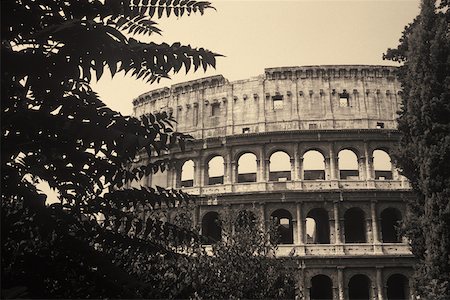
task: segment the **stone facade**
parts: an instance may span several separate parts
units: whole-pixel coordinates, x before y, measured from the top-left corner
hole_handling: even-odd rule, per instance
[[[251,79],[230,82],[220,75],[179,84],[145,93],[133,101],[135,116],[165,110],[173,113],[178,122],[175,130],[193,135],[197,139],[187,146],[186,152],[175,151],[167,154],[179,162],[176,167],[146,179],[140,184],[180,188],[201,198],[198,208],[193,213],[193,222],[201,228],[204,234],[219,238],[212,228],[214,218],[224,205],[237,209],[250,209],[264,221],[277,218],[283,231],[277,256],[294,256],[296,263],[292,265],[298,286],[304,290],[304,299],[409,299],[414,294],[408,284],[414,261],[406,240],[395,235],[395,225],[405,216],[405,200],[413,196],[409,184],[388,161],[389,168],[380,167],[380,157],[388,157],[400,137],[396,129],[396,113],[399,109],[401,93],[394,66],[318,66],[275,68],[266,69],[265,74]],[[219,160],[220,171],[210,176],[212,160]],[[251,171],[242,169],[244,157],[250,160]],[[344,153],[353,167],[343,165]],[[192,177],[185,177],[188,167],[192,169]],[[288,166],[281,170],[275,166]],[[144,155],[140,161],[147,161]]]

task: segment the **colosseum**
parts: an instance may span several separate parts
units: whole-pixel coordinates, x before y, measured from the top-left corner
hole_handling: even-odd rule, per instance
[[[220,75],[177,84],[145,93],[133,101],[135,116],[164,110],[171,112],[177,121],[176,130],[193,136],[196,140],[183,152],[178,151],[166,154],[180,162],[175,167],[146,179],[142,184],[153,186],[175,187],[200,196],[200,200],[193,214],[193,221],[211,241],[221,239],[221,231],[217,224],[218,212],[226,206],[236,209],[249,209],[258,214],[263,221],[274,219],[279,223],[280,240],[277,257],[293,256],[295,260],[296,283],[306,299],[412,299],[414,294],[410,284],[414,261],[406,239],[397,235],[397,224],[405,215],[407,198],[413,197],[408,181],[392,166],[389,154],[399,140],[396,119],[401,100],[400,83],[396,80],[396,67],[360,65],[329,65],[271,68],[265,69],[264,74],[253,78],[231,82]]]

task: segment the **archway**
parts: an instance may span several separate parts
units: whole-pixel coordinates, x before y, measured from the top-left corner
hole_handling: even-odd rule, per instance
[[[269,181],[287,181],[291,180],[291,171],[290,156],[286,153],[282,151],[278,151],[273,153],[270,157],[269,174]]]
[[[393,274],[388,278],[387,283],[387,299],[390,300],[406,300],[410,298],[409,295],[409,281],[407,277],[401,274]]]
[[[208,185],[210,185],[223,184],[224,180],[224,161],[223,157],[219,156],[214,156],[216,157],[211,158],[208,163]]]
[[[373,153],[373,160],[375,175],[375,179],[380,180],[391,180],[393,179],[392,172],[392,165],[390,157],[385,151],[381,150],[375,150]]]
[[[387,208],[382,211],[381,216],[381,225],[382,241],[386,243],[397,243],[401,242],[401,238],[398,233],[397,227],[399,226],[399,222],[402,220],[402,216],[399,210],[395,208]]]
[[[359,178],[358,160],[356,155],[353,151],[346,149],[339,151],[338,157],[339,161],[338,160],[338,165],[340,173],[340,179],[345,180],[358,180]]]
[[[216,212],[208,212],[203,216],[202,223],[202,234],[207,240],[207,244],[212,244],[217,242],[221,240],[222,232],[221,225],[220,227],[219,214]]]
[[[192,187],[194,183],[194,162],[191,160],[189,160],[185,162],[184,163],[181,170],[181,187]]]
[[[313,208],[307,215],[307,219],[311,218],[314,222],[312,226],[314,226],[314,230],[311,234],[309,240],[307,237],[307,243],[318,244],[330,244],[330,231],[328,213],[325,209],[321,208]],[[308,228],[308,223],[307,226]]]
[[[365,215],[363,211],[359,208],[354,207],[347,210],[344,215],[344,220],[345,242],[348,243],[366,243],[366,228]]]
[[[365,299],[369,300],[370,298],[370,288],[371,282],[369,278],[365,275],[360,274],[353,276],[350,280],[348,286],[348,295],[350,300],[354,299],[357,300],[365,300]]]
[[[303,156],[303,170],[304,180],[325,180],[325,162],[324,157],[319,151],[313,150],[308,150]]]
[[[256,182],[257,166],[256,159],[256,155],[252,153],[245,153],[239,157],[238,164],[238,183],[251,182]]]
[[[324,299],[329,300],[333,299],[332,281],[331,280],[328,276],[320,274],[313,277],[312,276],[311,283],[310,296],[311,300],[317,300],[321,299],[322,300]]]
[[[282,209],[278,209],[271,214],[271,216],[276,222],[278,237],[278,244],[293,244],[293,232],[292,215],[286,210]]]

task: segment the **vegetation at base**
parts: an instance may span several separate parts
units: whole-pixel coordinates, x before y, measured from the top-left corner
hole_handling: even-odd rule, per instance
[[[388,49],[383,58],[401,62],[399,77],[402,87],[402,106],[398,120],[401,137],[400,145],[395,154],[396,164],[410,181],[418,197],[408,204],[409,211],[403,226],[403,232],[410,240],[413,253],[419,260],[414,277],[415,292],[425,299],[450,299],[450,99],[450,14],[448,1],[422,0],[420,13],[410,25],[406,26],[397,49]]]
[[[163,207],[169,208],[192,202],[193,197],[179,191],[144,187],[130,190],[128,183],[172,166],[170,160],[157,159],[159,154],[176,146],[182,147],[190,137],[173,130],[174,119],[165,112],[143,116],[139,119],[123,115],[108,108],[90,88],[91,77],[101,78],[108,69],[113,76],[122,71],[150,83],[168,77],[173,73],[214,67],[218,55],[202,48],[195,48],[178,43],[168,44],[144,43],[129,37],[138,34],[160,34],[153,19],[173,16],[178,17],[204,11],[212,6],[209,2],[178,0],[141,1],[119,0],[89,0],[71,1],[49,0],[1,1],[1,62],[2,66],[1,89],[1,188],[2,192],[1,225],[2,249],[1,263],[2,297],[57,298],[126,298],[149,297],[167,283],[163,275],[157,283],[147,282],[138,275],[139,268],[152,265],[153,261],[175,257],[179,249],[199,238],[195,233],[152,216],[152,212]],[[59,193],[59,203],[46,204],[46,196],[36,188],[36,182],[46,182]],[[153,162],[134,168],[132,163],[138,153],[146,152]],[[105,217],[102,223],[96,222],[99,215]]]

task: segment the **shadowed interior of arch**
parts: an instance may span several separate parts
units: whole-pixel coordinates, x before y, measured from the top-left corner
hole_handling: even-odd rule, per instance
[[[351,300],[363,300],[367,299],[367,300],[371,299],[370,287],[371,283],[370,279],[365,275],[361,274],[357,274],[359,275],[354,275],[350,280],[348,284],[348,298]]]
[[[387,300],[405,300],[410,299],[409,290],[409,281],[407,277],[401,274],[393,274],[388,278],[386,286],[387,288]]]
[[[281,244],[292,244],[294,243],[293,238],[293,232],[292,215],[286,210],[282,209],[278,209],[271,214],[271,218],[276,222],[278,238],[278,243]]]
[[[329,300],[333,299],[332,281],[331,281],[330,277],[320,274],[311,278],[311,282],[310,297],[313,300]]]
[[[330,235],[329,220],[327,211],[322,208],[316,208],[308,212],[306,220],[306,231],[307,233],[306,242],[310,244],[330,244]]]

